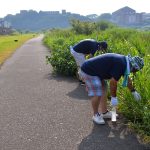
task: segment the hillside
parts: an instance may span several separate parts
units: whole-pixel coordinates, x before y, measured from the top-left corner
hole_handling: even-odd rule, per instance
[[[66,28],[70,27],[69,21],[72,19],[77,19],[81,21],[90,21],[90,19],[88,17],[82,16],[78,14],[64,13],[64,14],[57,12],[46,12],[42,11],[38,12],[31,10],[29,11],[22,11],[19,13],[15,15],[6,15],[8,16],[4,17],[4,20],[11,23],[11,27],[18,30],[25,31],[39,31],[54,28]]]
[[[99,16],[95,14],[92,14],[85,16],[79,14],[75,14],[70,12],[66,12],[66,10],[62,10],[62,12],[56,11],[39,11],[39,12],[32,10],[21,10],[19,14],[13,15],[9,14],[1,20],[1,22],[8,22],[5,25],[10,24],[12,28],[17,30],[20,31],[30,31],[34,32],[55,28],[66,28],[70,27],[70,20],[72,19],[76,19],[82,21],[90,21],[97,22],[103,20],[109,21],[120,26],[134,28],[145,29],[149,30],[150,28],[150,14],[148,13],[138,13],[134,10],[133,9],[126,6],[126,7],[121,8],[111,14],[109,13],[104,13]],[[0,27],[1,25],[1,23],[0,22]]]

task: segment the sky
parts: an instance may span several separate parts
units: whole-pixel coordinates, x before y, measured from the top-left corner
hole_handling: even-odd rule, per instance
[[[68,12],[81,14],[82,15],[96,14],[99,15],[103,13],[111,13],[123,7],[127,6],[133,9],[138,13],[144,12],[149,13],[150,13],[150,1],[148,0],[0,0],[0,18],[2,18],[9,14],[15,15],[15,14],[20,12],[20,10],[34,10],[38,12],[41,11],[60,11],[60,12],[64,9]]]

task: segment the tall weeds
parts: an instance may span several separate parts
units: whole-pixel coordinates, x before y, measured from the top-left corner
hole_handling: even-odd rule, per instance
[[[144,58],[145,65],[142,71],[137,73],[134,81],[137,91],[141,94],[142,100],[138,102],[134,100],[131,94],[128,89],[122,87],[120,82],[118,89],[119,107],[119,111],[123,113],[130,123],[137,131],[139,133],[145,136],[148,142],[150,142],[150,32],[139,31],[131,29],[111,28],[104,31],[99,30],[99,31],[92,30],[94,31],[89,35],[85,34],[76,34],[71,30],[64,31],[60,30],[56,31],[56,30],[52,31],[46,35],[44,41],[47,46],[51,49],[51,56],[47,56],[47,60],[53,67],[55,71],[61,74],[69,75],[74,76],[77,68],[74,60],[69,51],[69,45],[73,45],[83,39],[90,38],[95,39],[99,41],[103,41],[104,40],[108,42],[108,52],[117,53],[128,55],[129,53],[133,56],[138,55]],[[95,54],[99,56],[99,53]]]

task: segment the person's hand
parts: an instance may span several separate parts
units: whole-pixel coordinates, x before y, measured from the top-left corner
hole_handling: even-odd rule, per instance
[[[135,100],[137,101],[141,100],[141,96],[140,95],[137,91],[133,91],[132,94]]]
[[[111,97],[111,105],[113,106],[117,106],[118,105],[118,101],[117,97]]]

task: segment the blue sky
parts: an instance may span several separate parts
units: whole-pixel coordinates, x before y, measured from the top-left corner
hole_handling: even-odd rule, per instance
[[[1,0],[0,1],[2,1],[0,7],[0,17],[3,17],[7,15],[8,14],[15,14],[20,12],[20,10],[30,10],[30,9],[34,10],[38,12],[41,10],[44,11],[60,11],[60,13],[62,9],[66,9],[67,12],[78,13],[82,15],[95,14],[99,15],[103,13],[111,13],[125,6],[129,6],[131,8],[135,10],[139,13],[142,12],[150,13],[150,0]]]

